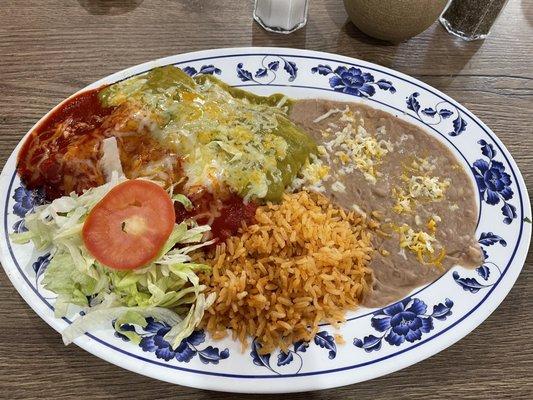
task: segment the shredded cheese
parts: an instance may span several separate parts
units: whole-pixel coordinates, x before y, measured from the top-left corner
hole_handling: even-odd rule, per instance
[[[444,196],[445,189],[449,186],[450,182],[446,179],[442,181],[436,176],[432,177],[428,176],[411,176],[409,179],[408,188],[409,196],[414,199],[419,198],[424,198],[432,201],[441,200]]]
[[[313,120],[314,123],[318,123],[328,118],[332,115],[343,111],[340,110],[338,109],[332,109]]]
[[[438,252],[436,246],[438,243],[435,237],[436,227],[436,222],[432,219],[426,224],[431,233],[426,232],[422,230],[416,231],[406,224],[401,225],[395,229],[399,234],[399,243],[401,249],[406,249],[415,254],[420,263],[433,265],[440,267],[446,254],[444,248],[440,248]]]
[[[430,158],[425,158],[415,157],[410,166],[410,168],[414,171],[418,171],[424,173],[430,172],[434,170],[436,168],[433,160],[428,159]]]
[[[403,213],[412,212],[413,200],[409,196],[403,189],[397,188],[393,188],[393,195],[396,199],[396,203],[393,207],[393,211],[399,214]]]
[[[449,179],[442,179],[437,176],[432,176],[428,174],[436,167],[427,159],[417,158],[406,168],[406,170],[402,176],[402,180],[405,182],[406,188],[400,187],[393,188],[393,196],[396,200],[396,204],[393,206],[393,210],[398,214],[411,212],[415,208],[418,201],[439,201],[443,199],[446,191],[450,184]],[[408,173],[413,173],[409,177]]]
[[[339,169],[339,175],[343,176],[352,173],[356,169],[362,172],[366,180],[373,184],[377,183],[377,178],[381,175],[378,170],[384,156],[393,150],[393,146],[391,142],[383,139],[378,140],[375,136],[371,135],[364,127],[364,120],[358,117],[347,107],[341,114],[340,121],[345,122],[345,126],[340,130],[333,132],[333,139],[325,143],[324,146],[328,152],[333,158],[333,163],[342,165]],[[321,134],[328,139],[330,131],[327,130]],[[384,133],[384,127],[380,127],[380,134]]]
[[[282,169],[286,162],[289,145],[283,135],[276,134],[286,116],[284,107],[288,97],[282,97],[275,107],[263,104],[255,104],[244,98],[235,97],[221,86],[209,80],[198,84],[186,77],[171,85],[152,88],[144,86],[147,81],[146,77],[139,76],[114,84],[107,99],[110,105],[118,105],[127,101],[132,110],[129,121],[135,127],[120,127],[123,132],[134,132],[139,129],[147,132],[175,154],[186,155],[183,167],[188,179],[187,186],[204,185],[211,188],[225,184],[236,193],[246,194],[245,200],[254,197],[261,198],[265,197],[271,184],[282,182]]]
[[[338,181],[337,181],[331,185],[331,189],[334,191],[338,192],[345,193],[346,189],[346,187],[342,182]]]
[[[320,192],[325,192],[324,182],[331,181],[331,191],[342,193],[346,192],[345,176],[359,170],[368,182],[375,184],[381,173],[377,170],[384,156],[393,150],[393,146],[389,141],[375,137],[385,134],[385,127],[379,127],[375,135],[371,135],[364,127],[364,120],[346,107],[346,110],[332,109],[316,118],[313,122],[318,123],[328,118],[332,115],[340,113],[339,122],[343,123],[341,129],[337,124],[329,123],[327,128],[321,131],[321,136],[325,139],[332,139],[317,147],[318,158],[313,156],[303,167],[291,185],[292,190],[301,189],[314,190]],[[330,165],[335,165],[335,173],[331,170]]]
[[[367,215],[360,207],[360,206],[354,203],[353,205],[352,203],[352,209],[355,211],[364,218],[368,217],[367,216]]]
[[[312,153],[309,158],[299,172],[297,176],[293,181],[289,190],[294,191],[304,189],[319,192],[324,192],[325,188],[323,182],[328,180],[330,176],[330,167],[324,164],[323,160]],[[324,154],[323,151],[325,151],[322,146],[318,146],[318,154]]]

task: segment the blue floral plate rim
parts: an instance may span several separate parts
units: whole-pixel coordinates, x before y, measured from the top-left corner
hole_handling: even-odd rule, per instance
[[[412,345],[386,355],[352,365],[317,371],[304,371],[302,355],[310,345],[298,344],[287,354],[278,356],[278,367],[290,364],[299,357],[302,363],[296,373],[279,373],[252,350],[253,365],[266,368],[273,374],[236,374],[205,369],[194,369],[158,361],[160,357],[150,358],[124,350],[120,344],[89,334],[77,341],[78,345],[101,358],[136,372],[178,384],[217,390],[247,392],[288,392],[318,389],[343,385],[377,377],[405,367],[437,353],[463,337],[483,321],[500,303],[511,288],[519,273],[528,250],[531,228],[525,220],[531,218],[529,200],[523,179],[514,161],[498,138],[470,112],[444,94],[413,78],[392,70],[359,60],[327,53],[281,48],[235,48],[212,50],[183,54],[153,61],[124,70],[88,86],[84,90],[144,72],[156,66],[174,64],[187,69],[190,74],[202,73],[223,74],[220,67],[208,63],[235,58],[238,82],[232,82],[234,86],[252,87],[294,88],[327,91],[342,94],[339,99],[350,101],[345,95],[355,96],[354,100],[368,100],[410,115],[442,136],[462,155],[452,140],[465,132],[472,121],[488,136],[489,144],[483,139],[478,140],[483,156],[472,168],[480,193],[480,205],[484,202],[489,207],[503,202],[502,215],[510,224],[519,225],[519,235],[506,267],[501,269],[495,264],[500,273],[495,282],[484,284],[496,271],[488,267],[478,272],[479,278],[465,278],[456,271],[452,275],[455,282],[465,293],[476,293],[487,288],[486,295],[465,315],[447,326],[434,331],[431,337],[420,340],[422,335],[433,330],[433,323],[444,320],[451,315],[454,302],[449,299],[434,305],[434,313],[427,314],[427,304],[414,296],[428,287],[422,288],[401,302],[357,317],[371,316],[372,327],[385,334],[380,339],[372,334],[362,339],[354,338],[353,345],[369,354],[378,354],[384,341],[397,346],[395,339]],[[6,240],[1,242],[3,266],[14,285],[28,303],[46,322],[59,331],[65,327],[69,320],[59,321],[49,317],[53,307],[39,292],[18,262],[8,238],[10,214],[15,179],[14,166],[18,145],[2,171],[1,186],[8,189],[4,205],[4,236]],[[413,312],[421,327],[412,326],[407,336],[398,336],[390,322],[389,313]],[[407,109],[393,106],[378,96],[383,93],[395,93],[401,81],[422,92],[400,93],[407,94]],[[200,350],[190,344],[188,354],[198,355],[204,364],[216,364],[229,357],[229,353],[212,351],[212,345]],[[315,76],[331,77],[319,86],[298,85],[302,72],[302,63],[311,61],[317,64],[313,68]],[[338,349],[332,336],[324,331],[315,340],[316,348],[328,349],[329,358],[334,361]],[[431,93],[445,103],[446,108],[438,105],[422,108],[420,100],[426,92]],[[487,247],[506,241],[491,232],[482,232],[480,238]],[[446,132],[434,127],[448,118],[454,119]],[[314,375],[329,374],[328,383],[313,379]],[[512,187],[518,195],[519,203],[512,202]],[[503,187],[487,187],[494,179]],[[257,65],[253,74],[248,66],[255,61]],[[174,374],[168,370],[186,372],[185,376]],[[496,153],[503,156],[505,165],[496,158]],[[277,385],[268,384],[270,378],[276,378]],[[338,64],[336,69],[320,62]],[[203,375],[211,375],[209,380],[197,379]],[[131,357],[136,361],[134,366],[126,360]],[[373,75],[386,77],[376,82]],[[492,181],[482,181],[488,173]],[[508,166],[513,178],[505,171]],[[374,365],[373,372],[365,367]],[[12,258],[7,260],[6,249]],[[365,373],[356,375],[352,370]],[[240,386],[235,388],[236,379]],[[467,318],[469,323],[461,324]],[[386,322],[374,322],[380,319]]]

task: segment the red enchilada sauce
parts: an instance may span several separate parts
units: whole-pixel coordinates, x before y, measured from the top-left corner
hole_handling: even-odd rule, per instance
[[[74,192],[81,194],[84,190],[104,184],[105,178],[99,164],[101,156],[101,141],[107,137],[115,136],[119,147],[121,163],[125,174],[130,179],[147,176],[146,171],[153,170],[154,164],[161,164],[164,174],[155,178],[165,181],[168,186],[183,179],[180,157],[164,148],[148,133],[131,120],[132,110],[126,106],[114,107],[102,107],[98,94],[106,86],[81,93],[69,99],[56,109],[32,131],[19,153],[17,168],[22,180],[29,189],[44,189],[46,199],[51,200]],[[193,204],[193,209],[188,211],[180,204],[176,204],[176,219],[178,223],[186,219],[193,218],[200,224],[210,223],[213,237],[222,240],[237,233],[243,221],[252,224],[257,206],[253,203],[245,204],[240,196],[233,194],[226,194],[216,197],[203,187],[194,189],[188,194]]]
[[[175,203],[176,221],[179,223],[187,219],[193,219],[199,224],[210,224],[213,238],[217,238],[222,241],[231,236],[236,235],[243,222],[249,225],[255,222],[255,212],[257,208],[257,204],[252,202],[245,204],[240,196],[233,194],[226,195],[223,200],[215,197],[204,188],[200,188],[193,193],[187,194],[193,205],[191,210],[186,210],[184,206],[179,203]]]
[[[127,105],[116,107],[102,107],[98,94],[104,87],[81,93],[68,100],[55,110],[35,128],[19,153],[18,170],[21,178],[29,189],[44,188],[46,199],[51,200],[74,192],[81,194],[84,190],[104,184],[105,178],[99,163],[101,156],[101,143],[103,139],[113,136],[117,139],[123,171],[128,178],[146,177],[162,181],[169,185],[182,179],[180,157],[165,148],[153,138],[148,130],[132,118],[136,110]]]
[[[74,191],[79,193],[88,188],[101,185],[105,182],[102,172],[97,166],[97,162],[100,157],[99,151],[101,141],[105,137],[100,127],[107,116],[113,112],[114,108],[103,108],[97,95],[102,88],[92,90],[87,91],[69,99],[56,109],[32,131],[31,135],[24,143],[18,157],[18,171],[23,181],[29,189],[44,188],[47,200],[51,200]]]

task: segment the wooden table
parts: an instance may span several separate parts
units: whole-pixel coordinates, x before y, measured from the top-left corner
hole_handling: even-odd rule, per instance
[[[533,86],[532,51],[533,0],[511,0],[487,41],[468,43],[450,37],[438,23],[416,38],[398,45],[390,45],[365,36],[348,22],[341,0],[311,0],[310,18],[306,28],[288,36],[267,33],[252,21],[252,2],[240,0],[27,0],[5,1],[0,6],[0,157],[3,164],[24,133],[48,110],[71,93],[108,74],[145,61],[178,53],[218,47],[245,46],[283,46],[328,51],[377,63],[413,76],[447,93],[470,109],[496,132],[514,156],[529,187],[533,184],[532,90]],[[455,398],[533,398],[533,346],[530,339],[533,326],[533,273],[531,254],[515,286],[498,310],[468,337],[432,358],[389,376],[339,389],[290,396],[294,399]],[[107,363],[74,346],[64,347],[58,334],[37,317],[16,292],[2,271],[0,275],[0,398],[66,398],[84,396],[91,398],[122,398],[229,399],[246,397],[174,386],[131,373]]]

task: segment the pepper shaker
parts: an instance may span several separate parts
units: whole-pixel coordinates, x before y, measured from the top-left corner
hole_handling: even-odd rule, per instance
[[[441,24],[446,28],[448,32],[465,40],[469,41],[487,38],[490,30],[508,0],[451,0],[442,14],[440,18]]]

